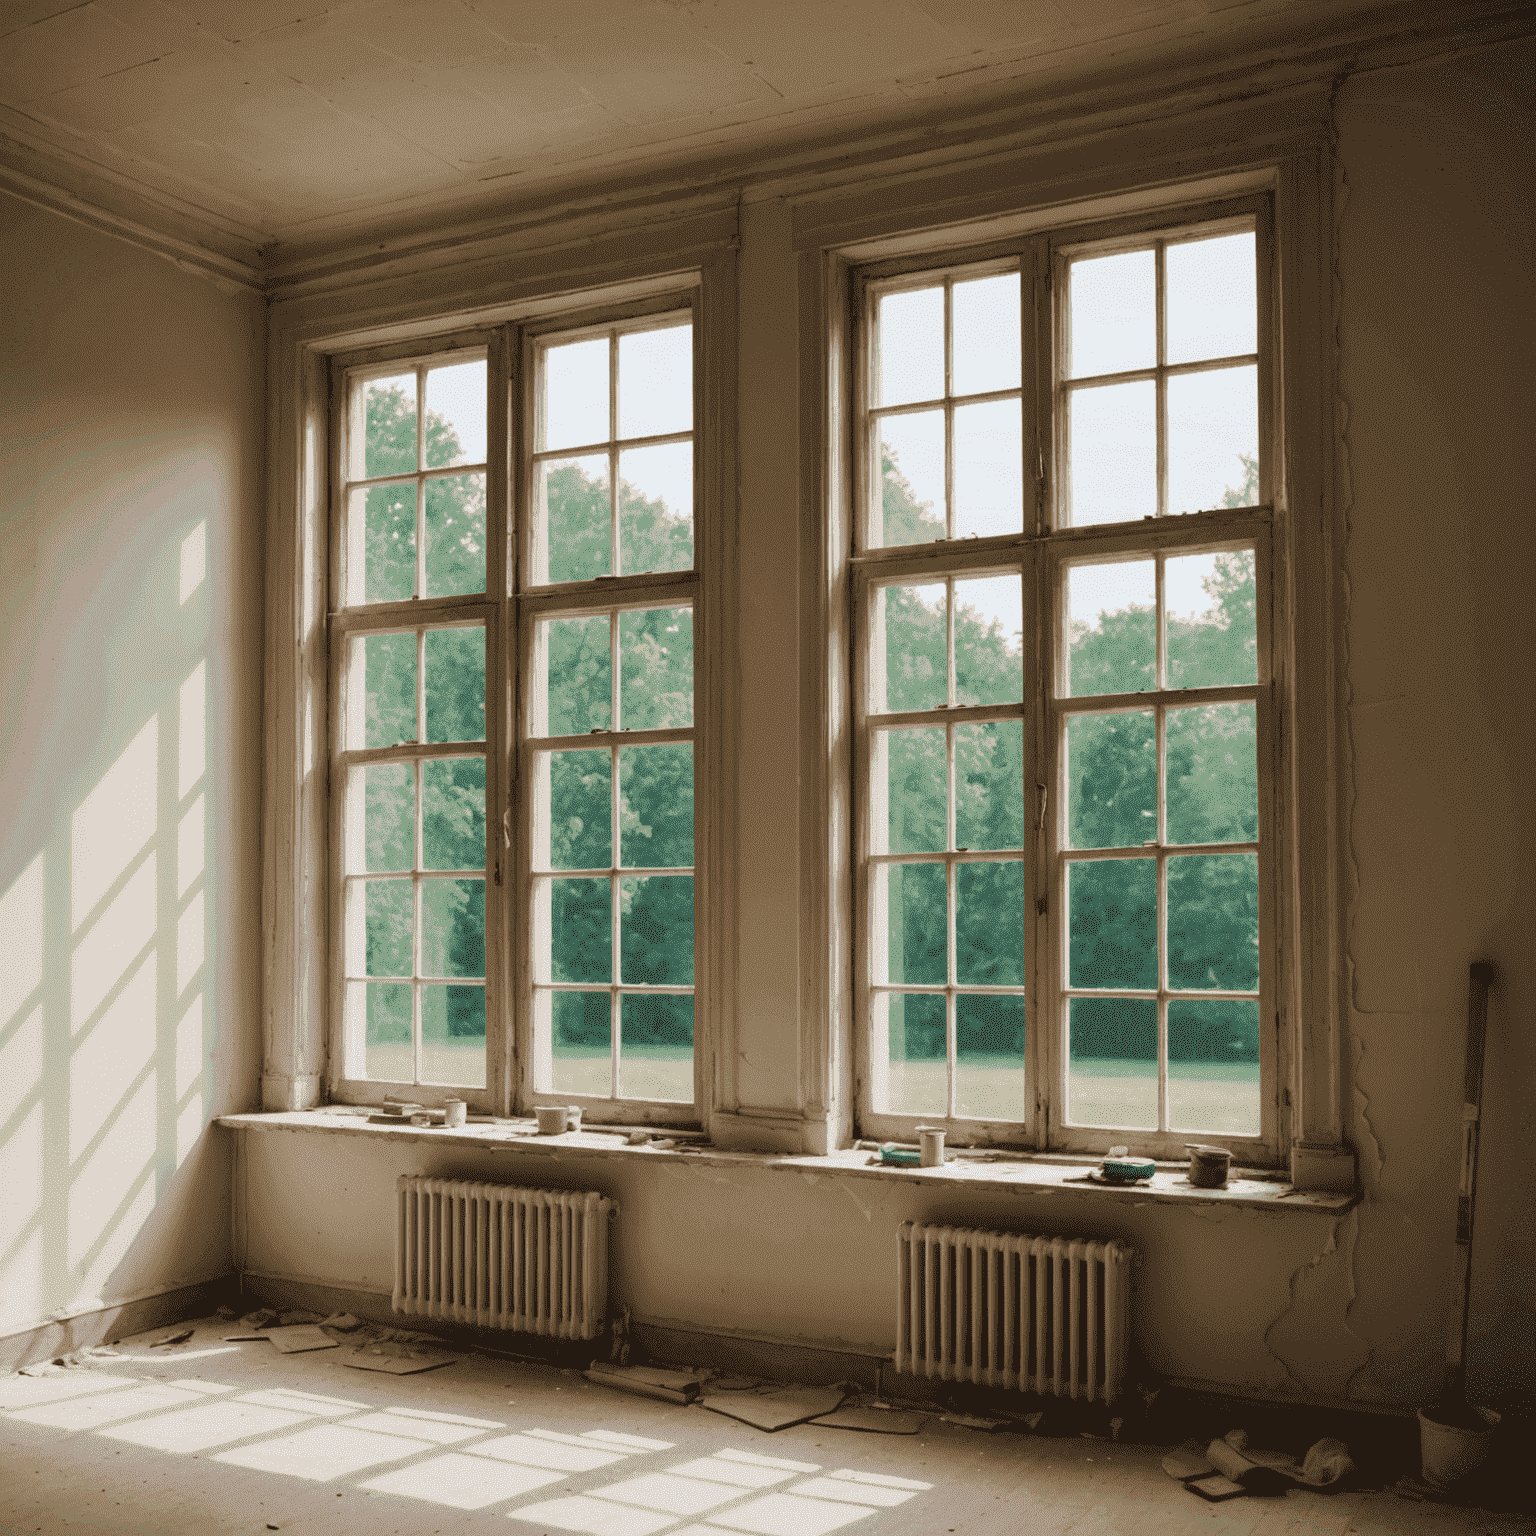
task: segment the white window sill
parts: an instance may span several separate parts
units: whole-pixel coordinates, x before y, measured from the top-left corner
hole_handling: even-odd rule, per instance
[[[1189,1184],[1183,1163],[1160,1164],[1151,1183],[1120,1187],[1088,1180],[1097,1158],[1044,1155],[954,1154],[942,1168],[899,1168],[879,1165],[868,1150],[847,1150],[821,1155],[724,1151],[708,1145],[691,1146],[681,1137],[670,1147],[626,1145],[626,1132],[590,1130],[541,1137],[531,1120],[510,1119],[455,1128],[371,1125],[366,1107],[328,1106],[304,1112],[235,1114],[219,1117],[218,1124],[236,1130],[308,1132],[416,1144],[448,1145],[459,1149],[557,1158],[609,1158],[700,1162],[713,1166],[751,1166],[849,1178],[920,1183],[947,1188],[1011,1187],[1037,1194],[1056,1193],[1115,1203],[1237,1207],[1282,1213],[1315,1212],[1340,1216],[1358,1204],[1360,1194],[1296,1189],[1281,1177],[1247,1169],[1234,1174],[1223,1189],[1197,1188]]]

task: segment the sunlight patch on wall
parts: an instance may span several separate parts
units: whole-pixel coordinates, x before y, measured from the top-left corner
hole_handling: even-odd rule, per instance
[[[97,1107],[108,1097],[122,1106],[85,1162],[73,1169],[69,1202],[67,1262],[79,1291],[91,1294],[111,1274],[151,1214],[157,1197],[154,1179],[143,1177],[150,1171],[156,1151],[156,1074],[152,1071],[127,1101],[118,1101],[125,1077],[119,1075],[110,1089],[97,1091]]]
[[[200,661],[180,688],[178,720],[178,800],[184,799],[202,777],[206,767],[206,663]]]
[[[78,943],[71,958],[71,1022],[74,1033],[85,1026],[154,937],[157,917],[156,856],[151,852]],[[152,1015],[154,1004],[152,991],[147,1007]]]
[[[177,891],[178,899],[185,895],[192,883],[202,875],[205,866],[206,798],[200,793],[183,815],[178,825],[177,842]]]
[[[69,1088],[69,1158],[72,1168],[86,1155],[130,1089],[151,1064],[156,1044],[156,957],[151,955],[113,1002],[87,1040],[78,1043],[72,1059]],[[153,1144],[152,1135],[145,1144],[146,1154]]]
[[[176,955],[176,995],[180,997],[200,970],[205,959],[205,913],[203,892],[199,890],[192,897],[178,919]]]
[[[0,1203],[0,1327],[26,1324],[46,1311],[42,1289],[43,1233],[41,1220],[44,1185],[44,1118],[42,1102],[37,1102],[5,1139],[5,1191]],[[39,1054],[40,1058],[41,1018],[39,1009]]]
[[[84,799],[71,820],[71,929],[77,930],[104,895],[111,889],[156,831],[157,716],[152,716]]]
[[[178,1167],[187,1158],[204,1126],[204,1096],[202,1089],[204,1056],[203,995],[198,991],[191,997],[176,1029],[176,1101],[179,1108],[176,1124],[176,1162]]]
[[[183,540],[180,549],[179,591],[181,605],[185,604],[206,578],[207,558],[207,520],[197,525]]]
[[[12,1019],[42,982],[45,885],[45,854],[40,850],[0,897],[0,933],[6,937],[6,963],[0,967],[0,1030]],[[0,1078],[0,1095],[5,1092],[5,1081]],[[9,1116],[0,1112],[0,1123]]]

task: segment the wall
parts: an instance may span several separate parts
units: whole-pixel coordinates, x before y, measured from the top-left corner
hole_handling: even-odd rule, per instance
[[[0,925],[0,1334],[20,1330],[51,1313],[112,1304],[229,1270],[229,1146],[208,1124],[212,1115],[253,1102],[259,1044],[259,767],[261,604],[259,506],[264,400],[261,299],[227,295],[166,261],[11,198],[0,195],[0,265],[7,293],[0,320]]]

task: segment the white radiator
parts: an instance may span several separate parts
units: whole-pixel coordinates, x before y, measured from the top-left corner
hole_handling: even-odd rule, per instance
[[[393,1309],[398,1312],[555,1337],[592,1339],[601,1332],[607,1315],[608,1225],[617,1205],[597,1193],[551,1191],[404,1175],[398,1177]]]
[[[1130,1249],[1124,1244],[943,1227],[907,1222],[898,1228],[898,1300],[896,1370],[909,1374],[1110,1402],[1120,1395],[1127,1371]]]

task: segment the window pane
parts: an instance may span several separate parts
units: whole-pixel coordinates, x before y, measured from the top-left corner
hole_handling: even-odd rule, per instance
[[[349,998],[364,993],[365,1021],[364,1074],[369,1080],[411,1083],[415,1081],[414,1051],[412,1037],[412,987],[408,984],[369,984],[365,986],[349,986]]]
[[[393,377],[370,380],[362,386],[364,398],[364,462],[362,479],[412,473],[417,470],[416,374],[412,371]]]
[[[629,868],[689,867],[693,862],[693,749],[689,743],[623,748],[620,754],[621,794],[620,817],[622,866]]]
[[[955,537],[980,537],[1016,533],[1023,527],[1022,435],[1020,403],[1015,399],[958,406],[954,412],[954,453]]]
[[[1168,711],[1166,720],[1167,834],[1169,843],[1197,843],[1256,840],[1258,836],[1256,706],[1252,703],[1234,703]]]
[[[1166,252],[1166,307],[1165,314],[1167,362],[1174,363],[1247,354],[1257,351],[1255,233],[1246,232],[1168,245]]]
[[[425,425],[426,442],[425,463],[428,468],[483,463],[487,460],[487,365],[484,359],[432,368],[427,374]]]
[[[1019,388],[1021,380],[1020,344],[1021,339],[1020,278],[1017,272],[953,283],[952,292],[952,393],[962,395]]]
[[[416,666],[416,636],[412,633],[368,636],[353,640],[353,659],[357,654],[356,647],[362,647],[365,695],[364,700],[362,740],[349,739],[348,747],[380,747],[415,740],[417,735]]]
[[[1022,721],[1002,721],[987,723],[966,723],[955,726],[956,846],[963,849],[992,850],[1023,848]]]
[[[538,639],[544,657],[543,674],[534,685],[546,689],[545,712],[547,733],[554,736],[584,734],[595,729],[607,729],[611,724],[612,692],[612,664],[610,644],[610,621],[607,615],[540,621]]]
[[[997,1120],[1019,1120],[1026,1116],[1025,1079],[1026,1011],[1023,997],[962,995],[956,996],[957,1069],[956,1074],[956,1112],[959,1116]]]
[[[692,985],[694,980],[694,882],[692,876],[652,876],[620,880],[621,926],[621,981],[626,984],[657,985]]]
[[[366,975],[377,977],[412,977],[413,923],[412,883],[408,880],[370,881],[360,882],[364,903],[366,943]],[[350,893],[354,901],[359,893],[359,886],[354,884]]]
[[[1068,868],[1070,928],[1070,987],[1152,989],[1157,986],[1157,866],[1152,859],[1119,859],[1071,863]]]
[[[425,481],[426,596],[435,597],[483,592],[486,585],[486,506],[484,473],[432,477]]]
[[[1171,988],[1193,990],[1256,990],[1259,983],[1258,944],[1258,865],[1256,854],[1196,855],[1168,860],[1168,975]]]
[[[624,574],[690,569],[693,563],[693,445],[686,442],[626,450],[619,457],[620,489],[619,499],[621,568]]]
[[[878,425],[882,487],[882,508],[879,542],[886,547],[931,542],[945,537],[946,525],[944,420],[942,410],[881,418]]]
[[[886,1103],[874,1106],[887,1112],[944,1116],[947,1103],[947,1080],[945,998],[941,995],[875,993],[874,1052],[884,1052],[887,1065]]]
[[[1067,722],[1068,845],[1075,848],[1135,847],[1157,839],[1157,765],[1155,720],[1151,711],[1073,716]]]
[[[486,1027],[485,990],[483,986],[424,985],[421,990],[422,1032],[422,1082],[476,1088],[486,1087]]]
[[[693,997],[685,995],[640,996],[626,993],[621,996],[620,1027],[620,1093],[627,1098],[681,1102],[691,1102],[694,1097],[693,1051]]]
[[[692,428],[693,402],[693,327],[687,324],[624,334],[619,337],[619,415],[618,434],[622,439],[686,432]]]
[[[942,285],[881,295],[877,309],[878,365],[876,370],[874,406],[889,406],[944,397],[944,291]]]
[[[1168,1006],[1169,1090],[1169,1118],[1170,1128],[1228,1135],[1259,1135],[1261,1130],[1259,1041],[1260,1017],[1258,1002],[1230,1000],[1202,1002],[1174,1000]]]
[[[883,623],[883,656],[878,654],[880,636],[876,635],[877,657],[872,673],[874,712],[904,712],[944,706],[947,699],[946,589],[942,582],[917,585],[889,586],[877,589],[876,625]]]
[[[1165,562],[1164,585],[1167,615],[1168,687],[1179,688],[1251,684],[1258,681],[1254,551],[1242,550],[1168,558]]]
[[[1258,504],[1257,368],[1249,366],[1172,376],[1167,381],[1169,512],[1176,513]]]
[[[1069,1000],[1068,1122],[1078,1124],[1155,1130],[1158,1124],[1157,1004],[1151,1000],[1074,998]]]
[[[609,342],[606,336],[548,348],[544,353],[544,386],[536,450],[567,448],[609,441]]]
[[[688,727],[693,724],[693,615],[690,606],[626,611],[619,615],[619,637],[621,696],[621,723],[625,729],[638,730]]]
[[[1069,523],[1074,526],[1141,519],[1158,513],[1155,385],[1149,380],[1075,390],[1069,398],[1070,465],[1071,483]]]
[[[606,750],[577,750],[549,754],[550,867],[556,869],[604,869],[612,867],[611,754]]]
[[[422,881],[422,942],[420,975],[442,977],[485,977],[485,883],[483,879]]]
[[[541,461],[535,468],[534,514],[543,558],[535,572],[534,581],[556,583],[589,580],[611,573],[611,516],[608,456],[593,455],[581,458]]]
[[[945,733],[942,727],[880,733],[875,734],[875,771],[884,778],[876,783],[876,795],[883,793],[887,806],[885,846],[875,851],[903,853],[943,851],[946,846],[946,796]]]
[[[1076,260],[1071,263],[1069,310],[1070,338],[1068,377],[1079,378],[1153,367],[1156,362],[1156,271],[1154,251],[1146,250]]]
[[[940,863],[882,866],[875,871],[876,915],[884,911],[886,933],[875,938],[888,955],[887,974],[876,980],[941,986],[947,979],[947,909],[944,866]]]
[[[369,603],[410,600],[415,594],[416,568],[416,485],[412,482],[354,490],[349,497],[349,518],[364,519],[363,571],[350,571],[351,600]]]
[[[485,737],[485,630],[480,625],[427,631],[424,646],[427,742],[484,741]]]
[[[959,863],[956,868],[956,981],[962,985],[994,985],[1023,986],[1025,978],[1024,953],[1024,882],[1022,861]]]
[[[955,584],[955,645],[956,703],[961,705],[1014,702],[1022,699],[1022,584],[1017,574],[957,580]]]
[[[551,1043],[552,1047],[552,1092],[566,1094],[606,1097],[612,1093],[611,1004],[608,992],[586,993],[555,992],[552,997]]]
[[[558,982],[607,983],[612,981],[611,881],[605,879],[568,879],[549,881],[550,913],[549,917],[550,951],[546,978]]]
[[[412,764],[377,764],[351,770],[354,793],[360,786],[364,804],[364,842],[362,868],[370,872],[408,871],[413,867],[415,834],[415,785]]]
[[[1069,696],[1077,697],[1151,690],[1156,687],[1155,563],[1149,560],[1074,566],[1068,569],[1066,599],[1068,634]]]

